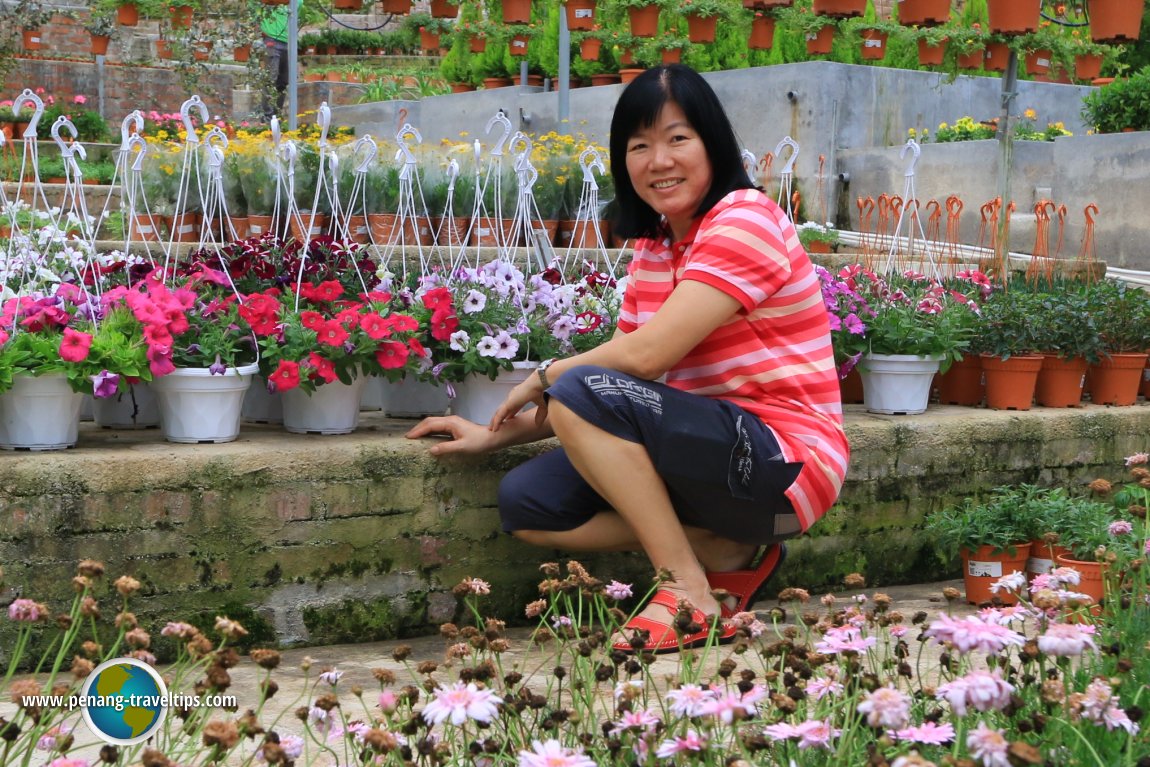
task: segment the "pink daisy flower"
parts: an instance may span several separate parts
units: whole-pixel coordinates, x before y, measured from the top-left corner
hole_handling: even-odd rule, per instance
[[[706,749],[707,739],[694,730],[688,730],[687,735],[677,737],[663,741],[656,750],[656,756],[661,759],[671,758],[680,753],[687,752],[699,753]]]
[[[983,767],[1011,767],[1007,756],[1009,744],[1002,731],[989,728],[984,722],[980,722],[978,727],[969,733],[966,744],[971,755],[982,762]]]
[[[532,750],[523,750],[518,753],[518,767],[596,767],[596,764],[579,749],[566,749],[556,740],[552,739],[545,742],[533,741]]]
[[[1074,624],[1052,623],[1047,628],[1044,634],[1037,638],[1038,649],[1049,656],[1073,657],[1080,656],[1086,649],[1097,650],[1093,637],[1096,627],[1086,624]]]
[[[424,720],[430,724],[439,724],[450,719],[451,723],[458,726],[470,720],[481,722],[490,722],[498,714],[498,705],[503,701],[488,689],[480,689],[473,683],[456,682],[451,688],[440,687],[435,690],[434,696],[422,713]]]
[[[888,729],[900,729],[906,727],[909,723],[909,710],[911,701],[906,694],[892,687],[884,687],[868,693],[865,698],[857,707],[858,712],[866,715],[868,725]]]

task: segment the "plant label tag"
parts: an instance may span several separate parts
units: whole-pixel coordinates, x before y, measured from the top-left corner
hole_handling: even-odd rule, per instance
[[[261,225],[255,224],[250,224],[249,228],[251,234],[256,235],[260,235],[264,233],[264,229]]]
[[[361,225],[357,225],[354,230],[353,234],[358,235],[366,235],[369,230],[367,226]]]
[[[190,234],[193,230],[193,225],[189,224],[185,224],[178,227],[178,234]]]
[[[1149,382],[1150,382],[1150,367],[1146,367],[1143,372],[1143,380]]]
[[[583,18],[594,18],[594,9],[590,8],[580,8],[574,10],[574,17],[578,19]]]
[[[883,48],[884,41],[877,39],[868,39],[864,41],[864,47],[869,48]]]
[[[1030,557],[1027,563],[1027,573],[1043,574],[1048,573],[1054,568],[1054,564],[1053,560],[1040,558]]]
[[[970,560],[968,562],[967,573],[972,577],[987,577],[998,578],[1002,577],[1002,562],[987,562]]]

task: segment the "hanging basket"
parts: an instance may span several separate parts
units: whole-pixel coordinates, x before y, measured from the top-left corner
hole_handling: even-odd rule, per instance
[[[412,0],[382,0],[382,9],[384,13],[397,14],[408,14],[411,10],[412,4]]]
[[[813,0],[813,10],[814,14],[839,18],[849,18],[861,16],[866,12],[866,0]]]
[[[937,26],[945,23],[950,20],[951,6],[951,0],[902,0],[897,5],[897,15],[899,23],[908,26]]]
[[[834,25],[827,25],[816,33],[808,33],[806,36],[806,47],[808,55],[825,55],[830,54],[832,50],[835,30]]]
[[[440,37],[439,33],[428,31],[421,27],[419,31],[420,39],[420,46],[422,51],[429,52],[438,51],[440,47]]]
[[[1027,74],[1033,76],[1046,75],[1050,73],[1053,53],[1050,49],[1041,49],[1027,53],[1025,59],[1025,66]]]
[[[448,19],[453,18],[457,18],[459,11],[459,5],[453,3],[448,0],[431,0],[430,7],[430,12],[433,18],[443,18]]]
[[[282,395],[268,390],[267,381],[262,375],[256,375],[246,392],[242,403],[241,416],[242,420],[246,422],[268,424],[281,424],[283,419]]]
[[[110,36],[104,35],[90,34],[90,53],[94,55],[106,55],[110,40]]]
[[[1104,57],[1100,54],[1080,54],[1075,57],[1075,76],[1077,80],[1090,81],[1100,76]]]
[[[664,65],[668,65],[681,63],[682,53],[682,48],[668,48],[661,51],[661,63]]]
[[[128,3],[117,6],[117,23],[122,26],[127,26],[134,27],[138,25],[139,19],[139,14],[138,7],[134,4]]]
[[[518,34],[509,39],[508,48],[511,55],[517,57],[526,56],[529,40],[529,36],[522,34]]]
[[[332,0],[332,6],[333,10],[337,10],[358,11],[362,9],[362,0]]]
[[[568,0],[565,7],[568,29],[572,31],[588,31],[593,29],[595,25],[596,0]]]
[[[469,48],[470,52],[476,54],[483,53],[486,51],[487,41],[486,36],[482,35],[473,35],[469,41]]]
[[[987,44],[985,51],[985,57],[983,62],[983,66],[987,71],[1005,72],[1009,62],[1010,50],[1007,44],[1002,42],[992,42]]]
[[[235,62],[242,63],[250,60],[251,46],[249,43],[244,45],[233,47],[233,59]]]
[[[97,426],[112,429],[141,429],[158,427],[160,423],[160,413],[157,399],[149,383],[139,382],[129,386],[121,380],[121,385],[115,396],[104,398],[95,398],[93,402],[93,417]]]
[[[775,34],[775,18],[768,16],[756,16],[752,22],[751,31],[748,43],[748,48],[756,50],[768,50],[772,48]]]
[[[958,55],[956,59],[957,66],[962,69],[975,70],[981,69],[986,56],[986,52],[984,48],[978,48],[967,53]]]
[[[921,66],[941,66],[943,63],[947,46],[947,41],[945,38],[936,45],[931,45],[924,39],[917,40],[918,56],[918,61]]]
[[[217,443],[234,441],[239,434],[241,414],[244,396],[259,366],[254,364],[238,368],[228,368],[223,375],[213,375],[208,368],[178,368],[170,374],[154,379],[152,385],[158,400],[161,417],[161,429],[166,440],[178,443]]]
[[[586,61],[597,61],[599,57],[602,45],[602,41],[596,38],[587,37],[580,42],[580,57]]]
[[[637,37],[653,38],[657,36],[660,11],[660,5],[649,5],[637,8],[633,7],[628,9],[631,34]]]
[[[1145,3],[1138,0],[1088,0],[1087,5],[1089,16],[1091,37],[1095,42],[1116,43],[1135,41],[1139,38]]]
[[[502,0],[502,10],[503,22],[507,24],[520,23],[525,24],[530,23],[531,5],[531,0]]]
[[[688,37],[690,42],[700,44],[707,43],[711,43],[715,40],[717,16],[704,17],[693,14],[688,14],[686,18],[688,25]]]
[[[514,362],[512,371],[501,371],[493,382],[485,376],[472,374],[455,386],[456,396],[451,402],[452,413],[475,423],[486,424],[513,388],[533,375],[538,362]]]
[[[862,40],[861,49],[861,58],[864,60],[880,60],[885,58],[888,35],[888,33],[873,29],[864,29],[861,33]]]
[[[37,51],[42,48],[41,33],[41,29],[35,29],[27,30],[22,30],[22,37],[23,49],[26,51]]]
[[[428,416],[443,416],[450,404],[450,400],[445,389],[429,382],[409,378],[394,382],[383,382],[383,410],[388,417],[403,418],[418,418]]]
[[[991,33],[1013,35],[1035,32],[1038,28],[1040,18],[1041,0],[987,0],[988,16],[988,22]]]

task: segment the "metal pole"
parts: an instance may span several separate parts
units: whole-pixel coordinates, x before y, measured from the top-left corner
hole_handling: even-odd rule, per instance
[[[570,103],[569,85],[570,81],[570,31],[567,24],[566,11],[566,3],[561,3],[559,11],[560,15],[559,24],[558,90],[558,132],[566,135],[569,131]]]
[[[298,128],[298,25],[299,20],[298,13],[298,4],[289,0],[288,49],[288,66],[289,70],[288,93],[288,129],[294,131]]]
[[[1013,148],[1013,140],[1011,128],[1011,114],[1017,94],[1018,72],[1018,54],[1012,49],[1009,55],[1007,68],[1002,79],[1001,92],[1001,112],[997,129],[997,136],[1000,146],[999,179],[999,196],[1002,202],[1001,216],[998,222],[998,232],[995,257],[1001,272],[1001,279],[1007,280],[1009,276],[1009,244],[1006,240],[1009,221],[1009,206],[1011,199],[1011,175]]]

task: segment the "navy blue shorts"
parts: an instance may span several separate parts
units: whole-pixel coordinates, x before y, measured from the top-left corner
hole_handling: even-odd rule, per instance
[[[755,544],[765,544],[793,537],[802,531],[786,492],[802,469],[802,462],[785,462],[774,434],[758,417],[727,401],[683,392],[669,386],[596,366],[580,366],[569,370],[547,392],[581,418],[617,437],[644,445],[655,467],[666,484],[677,515],[685,525],[705,529],[723,537]],[[542,454],[508,472],[499,486],[499,505],[503,530],[509,532],[520,530],[566,531],[579,527],[610,506],[577,472],[562,447]]]

